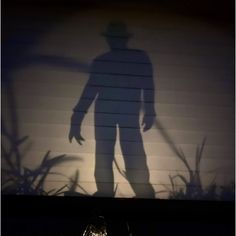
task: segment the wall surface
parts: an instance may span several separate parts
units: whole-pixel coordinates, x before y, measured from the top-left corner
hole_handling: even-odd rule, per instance
[[[3,136],[5,154],[2,161],[3,167],[8,170],[12,168],[27,179],[27,172],[34,184],[32,188],[38,185],[39,178],[45,175],[44,192],[61,189],[79,194],[92,195],[97,191],[96,179],[106,197],[109,186],[114,186],[114,196],[129,198],[136,196],[132,186],[137,187],[137,197],[150,197],[146,191],[150,182],[155,192],[155,198],[214,199],[233,199],[234,177],[234,134],[234,35],[228,24],[202,17],[193,16],[169,10],[163,6],[143,4],[122,3],[114,5],[102,4],[78,4],[74,8],[58,6],[54,12],[51,8],[40,7],[36,10],[21,12],[14,8],[7,10],[4,24],[2,106],[3,127],[6,127]],[[110,51],[105,33],[109,31],[109,24],[114,21],[123,22],[126,33],[133,35],[128,39],[128,53],[99,57]],[[85,140],[81,146],[73,139],[70,144],[68,137],[73,110],[79,99],[84,100],[77,111],[78,116],[84,116],[81,127],[81,134]],[[149,105],[155,109],[156,116],[148,114],[153,123],[152,128],[144,132],[141,124]],[[94,97],[93,89],[81,94],[87,86],[91,88],[91,78],[96,80],[96,88],[105,93],[98,103],[98,92]],[[44,169],[42,162],[48,150],[51,158],[65,153],[65,157],[56,159]],[[7,191],[13,191],[8,182],[2,182]],[[6,172],[2,175],[6,179],[16,172]],[[147,78],[153,78],[154,87],[148,87],[149,83]],[[15,140],[25,136],[29,137],[20,143]],[[85,117],[83,108],[91,103]],[[136,92],[142,90],[142,94],[137,99]],[[114,179],[109,175],[112,167],[114,174]],[[74,122],[73,129],[78,128],[79,123]],[[115,160],[110,166],[113,155],[113,145]],[[39,167],[33,175],[30,171]],[[20,185],[23,189],[28,185],[24,183]],[[31,192],[22,190],[25,195]],[[145,158],[148,165],[145,169]],[[97,167],[94,177],[95,163]],[[139,119],[140,127],[136,124]],[[146,180],[150,174],[150,181]]]

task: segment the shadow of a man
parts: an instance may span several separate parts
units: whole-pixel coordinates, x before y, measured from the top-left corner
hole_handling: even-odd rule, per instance
[[[81,134],[81,127],[82,121],[91,104],[95,101],[95,132],[96,146],[95,177],[97,188],[96,196],[114,196],[114,179],[112,166],[114,159],[115,146],[117,131],[119,131],[120,143],[125,165],[126,177],[135,193],[136,197],[151,198],[155,197],[154,190],[149,181],[149,173],[140,127],[139,117],[141,109],[145,110],[142,124],[144,132],[148,130],[152,127],[155,118],[154,101],[154,87],[152,65],[147,55],[144,51],[128,48],[127,44],[131,34],[128,32],[125,24],[121,22],[113,22],[108,25],[106,32],[102,33],[110,47],[110,51],[95,58],[90,68],[90,77],[77,104],[73,110],[73,114],[71,118],[71,126],[69,134],[69,141],[71,142],[73,138],[80,144],[85,141]]]

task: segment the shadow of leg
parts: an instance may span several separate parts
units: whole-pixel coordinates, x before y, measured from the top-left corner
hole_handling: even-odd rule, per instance
[[[116,127],[113,127],[112,132],[108,132],[110,133],[108,134],[104,132],[106,131],[95,127],[96,149],[95,171],[95,179],[97,187],[97,192],[93,195],[95,196],[99,196],[114,197],[114,181],[113,170],[112,166],[114,158],[114,152],[116,133]],[[109,135],[109,139],[107,138]]]
[[[144,148],[142,139],[141,134],[139,129],[135,129],[133,132],[137,141],[133,142],[125,141],[125,137],[127,137],[126,132],[127,132],[125,128],[120,128],[120,141],[121,149],[123,154],[126,172],[126,176],[132,188],[135,193],[136,197],[145,198],[155,198],[155,193],[153,188],[149,181],[150,176],[147,164],[145,151]]]

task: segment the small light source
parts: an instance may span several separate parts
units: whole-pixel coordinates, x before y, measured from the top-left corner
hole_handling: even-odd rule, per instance
[[[87,226],[83,234],[83,236],[107,236],[107,228],[105,220],[106,219],[102,216],[97,216],[99,217],[94,217],[91,221]]]

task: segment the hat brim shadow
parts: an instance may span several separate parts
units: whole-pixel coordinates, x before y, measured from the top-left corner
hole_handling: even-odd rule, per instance
[[[112,37],[117,38],[128,38],[133,37],[133,34],[128,33],[122,34],[115,34],[104,32],[100,34],[105,37],[109,37],[114,38]]]

